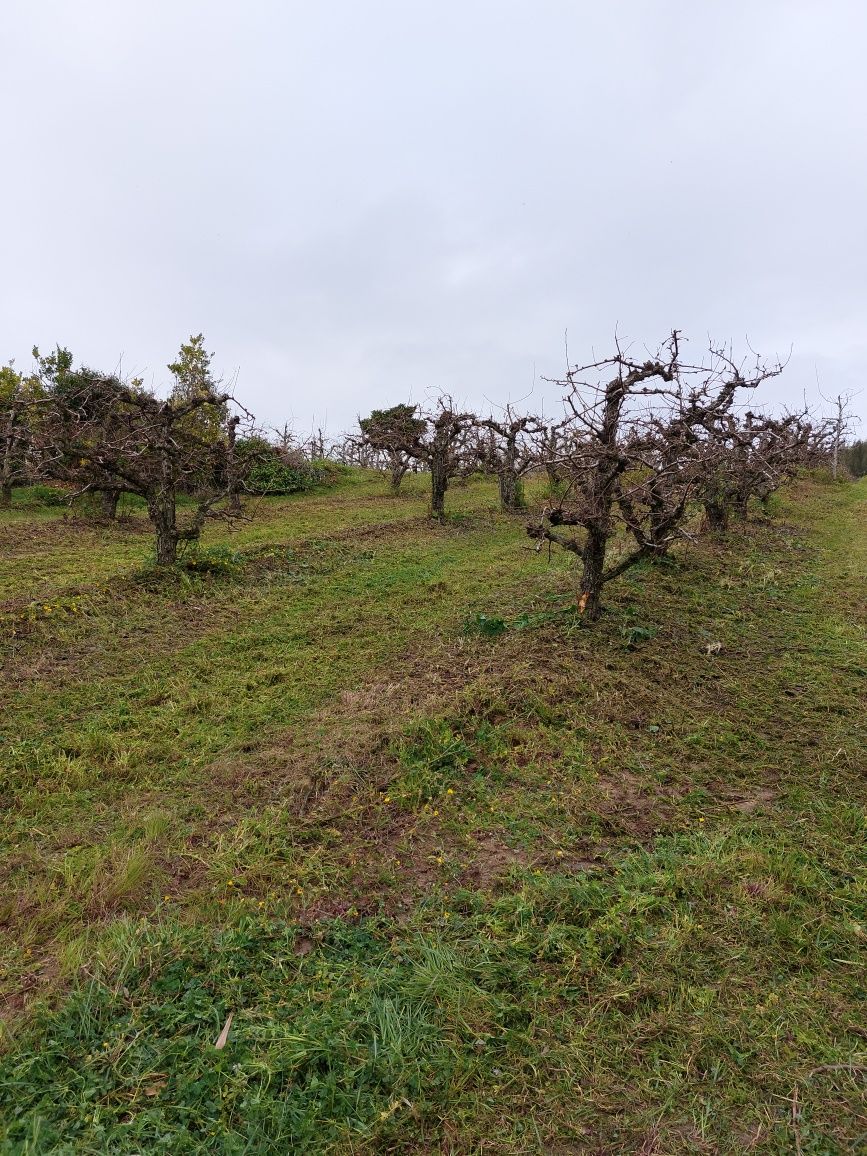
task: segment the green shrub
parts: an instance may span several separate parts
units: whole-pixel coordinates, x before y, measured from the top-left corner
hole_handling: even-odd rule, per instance
[[[275,457],[256,462],[251,468],[246,480],[246,488],[248,492],[258,495],[280,495],[309,490],[320,481],[320,473],[310,465],[298,466],[290,465]]]
[[[29,487],[25,492],[24,501],[27,505],[56,508],[68,505],[69,497],[67,492],[58,487],[40,484]]]
[[[282,495],[306,491],[327,480],[328,473],[326,467],[332,463],[311,462],[299,451],[281,449],[260,438],[251,438],[239,443],[237,448],[247,492],[258,496],[271,495]]]

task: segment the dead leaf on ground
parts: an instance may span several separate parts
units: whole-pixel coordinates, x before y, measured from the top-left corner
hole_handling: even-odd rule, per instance
[[[228,1015],[222,1030],[214,1045],[215,1049],[220,1050],[224,1048],[227,1042],[233,1018],[234,1013],[231,1011]]]

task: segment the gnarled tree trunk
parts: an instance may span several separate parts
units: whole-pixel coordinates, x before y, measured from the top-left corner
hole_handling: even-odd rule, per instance
[[[706,528],[713,533],[722,534],[726,533],[729,523],[729,507],[724,501],[704,501],[704,515]]]
[[[607,535],[599,529],[588,528],[587,538],[582,551],[583,567],[580,583],[579,600],[579,608],[585,618],[591,621],[597,620],[600,614],[604,567],[607,547]]]
[[[156,566],[173,566],[177,561],[178,545],[180,538],[176,520],[176,505],[174,492],[161,491],[148,497],[148,512],[156,532]]]
[[[390,464],[390,486],[391,492],[394,496],[399,492],[402,479],[409,467],[408,460],[399,455],[392,457]]]
[[[500,503],[502,512],[518,512],[525,508],[525,504],[521,482],[513,468],[503,467],[498,474]]]
[[[498,474],[500,502],[502,512],[515,512],[521,510],[524,505],[522,489],[517,470],[517,435],[511,432],[507,435]]]
[[[108,520],[115,520],[117,516],[117,509],[121,491],[113,489],[100,490],[100,509],[102,517]]]
[[[444,455],[433,454],[430,461],[431,481],[431,511],[434,517],[442,517],[445,512],[445,496],[448,485],[448,471],[447,462]]]

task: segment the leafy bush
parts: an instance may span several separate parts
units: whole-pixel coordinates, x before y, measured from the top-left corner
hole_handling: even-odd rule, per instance
[[[258,495],[277,494],[286,494],[308,490],[318,483],[320,479],[318,472],[308,465],[300,466],[293,466],[276,457],[256,462],[247,476],[246,485],[248,492]]]
[[[548,610],[521,613],[509,622],[500,616],[478,613],[465,621],[463,630],[467,634],[477,634],[489,637],[496,637],[508,630],[519,630],[533,629],[556,623],[566,626],[580,623],[580,614],[575,605],[555,606]],[[556,596],[556,601],[560,601],[562,596]]]
[[[242,467],[247,492],[256,495],[282,495],[309,490],[326,479],[322,463],[312,463],[299,451],[281,449],[260,438],[252,438],[238,443],[238,454]]]
[[[141,569],[131,576],[137,587],[154,592],[164,593],[170,591],[179,595],[200,593],[204,584],[217,579],[234,580],[243,576],[246,558],[243,553],[224,545],[204,547],[198,542],[189,542],[181,553],[175,565],[168,567],[158,565],[155,553],[149,554],[145,559]]]
[[[67,492],[58,487],[40,484],[29,487],[26,492],[25,503],[29,505],[57,508],[67,505],[69,498]]]

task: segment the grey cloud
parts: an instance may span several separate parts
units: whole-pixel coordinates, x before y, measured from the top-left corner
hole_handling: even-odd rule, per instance
[[[565,328],[574,360],[607,348],[614,330],[652,345],[676,324],[700,351],[708,333],[775,354],[794,350],[787,374],[767,388],[768,400],[794,403],[820,379],[825,393],[861,389],[867,306],[867,165],[861,123],[867,103],[867,75],[861,65],[867,10],[858,0],[734,2],[518,0],[327,0],[315,5],[280,0],[155,2],[6,0],[0,20],[7,53],[2,77],[4,157],[0,355],[26,363],[31,344],[66,343],[83,359],[164,378],[164,366],[186,333],[203,330],[225,371],[239,370],[238,392],[266,422],[325,420],[336,431],[369,407],[441,387],[474,404],[522,397],[536,376],[536,398],[554,399],[539,379],[562,372]]]

